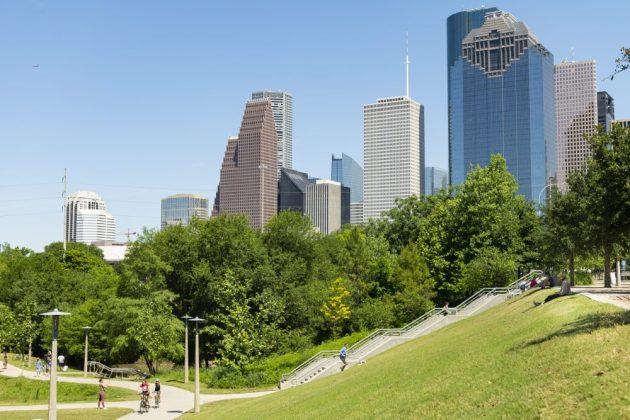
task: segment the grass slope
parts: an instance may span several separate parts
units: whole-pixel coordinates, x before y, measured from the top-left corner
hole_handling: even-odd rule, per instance
[[[534,291],[526,296],[514,299],[480,314],[398,347],[371,359],[364,365],[354,366],[343,373],[258,399],[219,402],[208,406],[199,415],[186,415],[185,419],[244,418],[248,419],[319,418],[325,419],[394,418],[630,418],[630,312],[623,312],[615,307],[598,303],[578,295],[558,299],[540,307],[533,307],[532,301],[544,298],[549,291]]]
[[[87,409],[74,409],[58,410],[57,415],[59,420],[82,420],[89,419],[110,420],[117,419],[125,415],[133,412],[133,410],[124,408],[112,408],[107,410]],[[0,419],[21,420],[44,419],[49,415],[47,411],[37,410],[39,411],[14,411],[0,412]]]
[[[0,377],[0,405],[25,405],[44,404],[48,402],[49,390],[49,381],[32,380],[24,378],[16,378]],[[58,382],[58,402],[63,403],[93,401],[97,402],[98,394],[98,385],[93,385]],[[137,399],[135,392],[125,389],[112,386],[107,388],[106,395],[106,401],[120,401]]]

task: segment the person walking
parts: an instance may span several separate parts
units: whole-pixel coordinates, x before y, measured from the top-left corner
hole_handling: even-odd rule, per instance
[[[98,402],[98,409],[105,409],[105,393],[106,387],[103,382],[103,378],[100,378],[99,381]]]
[[[348,364],[346,361],[347,355],[347,343],[345,343],[341,349],[340,352],[339,357],[342,363],[341,370],[341,371],[345,371],[344,370]]]
[[[36,376],[38,377],[42,375],[44,367],[43,364],[42,359],[38,357],[35,365],[36,367]]]
[[[61,369],[63,369],[65,362],[65,356],[62,354],[61,353],[58,357],[58,367]]]
[[[6,348],[4,349],[3,360],[3,367],[6,371],[8,364],[8,352]]]

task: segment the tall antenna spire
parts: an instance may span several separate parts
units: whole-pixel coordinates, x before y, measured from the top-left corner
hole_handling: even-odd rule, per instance
[[[406,30],[406,62],[405,60],[406,68],[406,97],[409,98],[409,67],[410,61],[409,62],[408,42],[408,33]]]

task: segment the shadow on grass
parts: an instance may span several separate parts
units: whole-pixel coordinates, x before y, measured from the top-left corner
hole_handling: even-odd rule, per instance
[[[617,325],[623,325],[630,324],[630,311],[626,311],[619,313],[614,313],[592,314],[581,317],[575,321],[564,325],[562,328],[550,334],[531,340],[529,340],[517,347],[512,349],[523,348],[543,343],[558,337],[571,336],[588,333],[589,334],[599,329],[613,327]]]

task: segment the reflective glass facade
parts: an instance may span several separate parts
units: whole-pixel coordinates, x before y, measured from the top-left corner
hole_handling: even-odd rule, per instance
[[[344,186],[349,187],[351,196],[350,201],[353,202],[358,202],[363,200],[363,169],[354,159],[349,156],[342,153],[342,157],[338,158],[332,157],[331,174],[331,179],[340,183]]]
[[[206,197],[189,194],[178,194],[162,199],[161,204],[161,228],[163,229],[171,225],[187,225],[193,217],[204,219],[208,219],[208,200]]]
[[[447,22],[447,60],[448,82],[448,101],[449,123],[449,171],[452,170],[451,151],[451,143],[452,139],[451,128],[451,103],[452,99],[451,90],[451,71],[457,60],[461,57],[462,49],[462,42],[471,30],[481,27],[484,22],[485,14],[489,12],[497,11],[498,9],[491,7],[464,11],[456,13],[448,17]]]
[[[495,12],[488,15],[483,27],[472,31],[462,42],[463,55],[453,65],[450,77],[451,94],[450,143],[451,185],[462,184],[471,165],[487,165],[492,154],[501,153],[506,159],[508,168],[518,181],[520,194],[536,202],[540,192],[556,175],[554,71],[553,55],[542,46],[524,24],[515,20],[511,15]]]
[[[425,167],[425,185],[424,194],[428,196],[436,193],[442,189],[446,189],[449,183],[448,176],[448,172],[443,169],[435,167]]]

